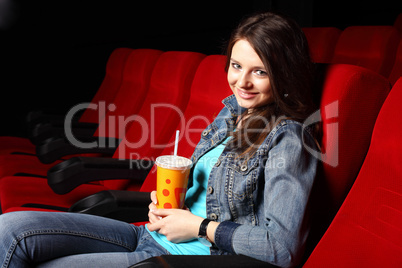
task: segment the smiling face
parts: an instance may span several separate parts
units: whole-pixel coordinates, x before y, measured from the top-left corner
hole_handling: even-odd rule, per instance
[[[242,107],[249,109],[260,107],[268,104],[272,102],[273,98],[270,81],[266,70],[263,63],[248,41],[241,39],[235,43],[232,49],[231,57],[227,76],[228,82],[232,90],[236,97],[238,104]]]

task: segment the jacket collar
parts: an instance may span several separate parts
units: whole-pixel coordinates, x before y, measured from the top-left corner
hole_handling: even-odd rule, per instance
[[[232,116],[232,117],[236,117],[239,115],[240,115],[246,111],[247,109],[240,106],[239,105],[235,97],[235,95],[232,95],[222,100],[222,102],[225,106],[230,112]]]

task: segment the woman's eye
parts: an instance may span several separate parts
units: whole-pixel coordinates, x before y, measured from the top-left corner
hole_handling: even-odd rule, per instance
[[[256,70],[255,73],[259,76],[264,76],[268,74],[264,71],[260,70]]]
[[[232,63],[232,67],[235,69],[241,69],[241,66],[240,65],[236,63]]]

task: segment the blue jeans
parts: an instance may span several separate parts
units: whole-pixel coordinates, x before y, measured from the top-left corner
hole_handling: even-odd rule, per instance
[[[33,266],[46,267],[126,267],[151,257],[169,254],[169,252],[157,243],[143,226],[139,227],[122,222],[100,217],[80,214],[45,212],[14,212],[0,215],[0,261],[1,267],[29,267]]]

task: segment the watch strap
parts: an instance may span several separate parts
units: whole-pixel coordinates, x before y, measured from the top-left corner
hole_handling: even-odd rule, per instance
[[[203,238],[207,238],[207,228],[208,224],[213,220],[208,219],[204,219],[200,225],[198,236]]]

